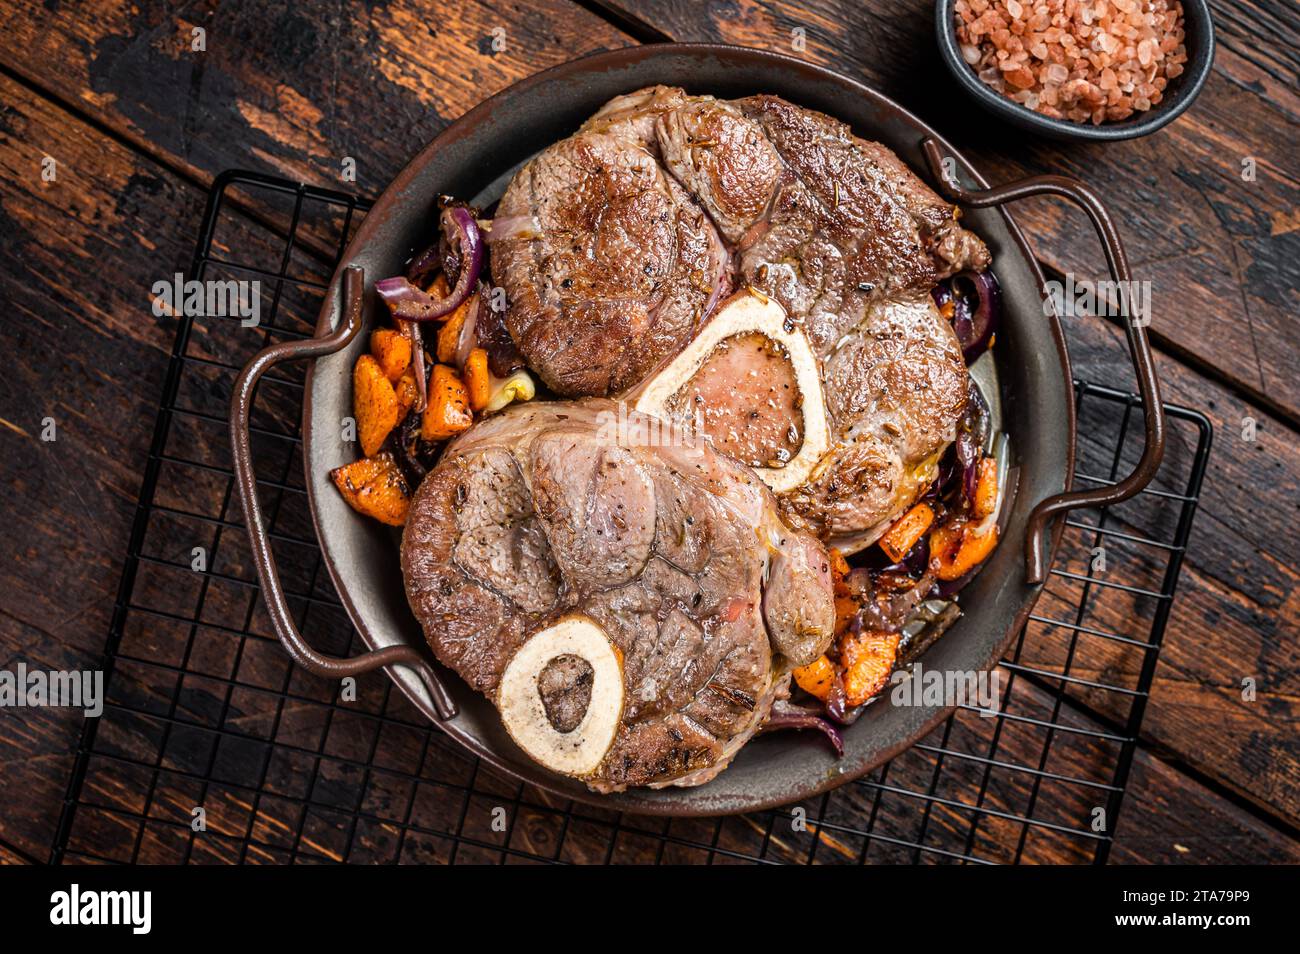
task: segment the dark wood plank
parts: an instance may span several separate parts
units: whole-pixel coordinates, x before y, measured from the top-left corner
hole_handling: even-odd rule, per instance
[[[1119,864],[1195,864],[1218,863],[1251,864],[1300,864],[1300,843],[1280,835],[1274,828],[1202,788],[1187,786],[1187,777],[1144,750],[1136,758],[1110,861]]]
[[[8,185],[0,221],[0,283],[5,289],[7,320],[0,324],[1,351],[16,358],[0,378],[0,479],[11,491],[4,507],[6,532],[0,538],[0,561],[6,569],[0,591],[0,657],[8,670],[20,659],[33,666],[73,670],[96,665],[107,629],[173,330],[171,321],[155,319],[148,308],[151,282],[179,268],[189,256],[192,224],[202,211],[202,195],[7,79],[0,79],[0,168]],[[0,769],[8,795],[0,809],[0,836],[37,856],[44,857],[70,765],[69,753],[81,715],[65,709],[6,709],[0,743]],[[58,157],[56,181],[44,182],[40,170],[43,155]],[[41,440],[45,418],[54,419],[56,441]]]
[[[1262,807],[1295,823],[1300,817],[1300,742],[1294,729],[1300,719],[1300,582],[1290,550],[1300,499],[1300,440],[1292,429],[1166,356],[1156,356],[1166,400],[1203,409],[1215,428],[1215,443],[1144,726],[1144,736]],[[1093,318],[1067,324],[1077,376],[1129,390],[1131,376],[1122,370],[1123,336],[1114,325]],[[1084,638],[1071,672],[1088,680],[1132,685],[1142,662],[1142,653],[1104,640]],[[1125,636],[1147,624],[1156,608],[1152,599],[1112,589],[1093,598],[1090,625]],[[1150,548],[1107,539],[1107,571],[1101,577],[1158,589],[1165,556]],[[1118,528],[1171,540],[1177,502],[1148,496],[1115,509]],[[1108,469],[1115,424],[1085,415],[1080,428],[1080,465],[1097,474]],[[1174,427],[1157,490],[1181,493],[1171,475],[1187,473],[1191,431]],[[1052,580],[1037,612],[1066,619],[1080,592],[1078,582]],[[1066,568],[1086,574],[1091,534],[1071,529],[1062,552],[1076,554]],[[1068,634],[1062,630],[1058,647],[1034,659],[1040,663],[1060,663]],[[1116,716],[1112,697],[1095,692],[1084,697]],[[1138,448],[1135,440],[1128,445],[1121,470],[1134,462]],[[1243,680],[1255,680],[1256,698],[1243,699]],[[1243,439],[1248,420],[1254,420],[1255,440]]]
[[[176,5],[155,0],[127,7],[109,2],[50,6],[33,0],[20,0],[0,10],[0,64],[83,110],[141,149],[201,182],[228,168],[250,168],[375,196],[420,147],[453,119],[520,78],[588,52],[626,45],[629,38],[567,0],[488,0],[454,5],[419,0],[346,7],[318,4]],[[355,159],[356,181],[343,179],[343,161]],[[191,49],[195,28],[204,29],[205,51]]]
[[[98,666],[113,607],[176,324],[151,312],[151,286],[188,266],[206,195],[154,162],[98,132],[16,82],[0,76],[0,169],[11,188],[0,211],[0,278],[10,319],[0,325],[0,351],[20,357],[0,379],[0,480],[10,489],[3,508],[6,531],[0,538],[0,668],[12,670],[19,660],[44,669],[84,669]],[[0,773],[9,792],[22,794],[0,804],[0,836],[42,859],[48,850],[81,724],[80,713],[66,709],[6,709],[0,739]],[[207,494],[227,503],[211,515],[235,523],[214,570],[252,579],[236,505],[232,510],[221,481],[200,485],[192,476],[163,472],[158,503],[187,510]],[[198,320],[187,353],[198,359],[243,363],[260,344],[262,332],[232,334],[217,320]],[[234,374],[194,363],[177,398],[177,406],[224,417]],[[154,529],[143,545],[146,555],[187,565],[191,546],[203,544],[216,556],[213,525],[194,521]],[[217,255],[265,261],[272,252],[263,233],[240,216],[229,216],[215,238]],[[228,439],[223,427],[206,424],[177,428],[192,437],[169,451],[228,467]],[[257,411],[260,425],[292,433],[299,418],[296,392],[264,387]],[[312,328],[320,300],[286,292],[275,322],[303,333]],[[145,570],[139,592],[187,592],[173,580]],[[57,157],[55,181],[42,180],[42,158]],[[312,266],[319,282],[328,266],[294,261],[294,275]],[[45,419],[54,419],[55,441],[42,440]],[[299,513],[296,533],[310,533],[309,521]]]
[[[869,4],[819,0],[601,0],[682,41],[723,41],[778,51],[835,68],[880,89],[927,120],[958,145],[993,183],[1046,172],[1073,175],[1097,187],[1116,216],[1129,246],[1135,277],[1152,282],[1153,332],[1294,421],[1300,421],[1300,380],[1293,374],[1300,352],[1291,317],[1300,297],[1300,184],[1291,158],[1300,144],[1300,10],[1283,0],[1214,3],[1220,45],[1212,77],[1190,112],[1158,134],[1119,144],[1060,145],[1039,140],[1003,126],[963,99],[936,54],[932,3],[927,0]],[[1105,265],[1086,219],[1063,203],[1034,200],[1015,207],[1037,253],[1053,267],[1092,280],[1105,277]],[[1243,160],[1254,159],[1255,181],[1242,180]]]

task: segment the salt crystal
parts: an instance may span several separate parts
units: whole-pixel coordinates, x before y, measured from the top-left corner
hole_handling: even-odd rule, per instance
[[[1184,72],[1187,59],[1181,5],[1177,0],[954,0],[954,24],[962,58],[992,90],[1042,114],[1075,122],[1121,121],[1135,109],[1145,110],[1160,102],[1168,81]]]

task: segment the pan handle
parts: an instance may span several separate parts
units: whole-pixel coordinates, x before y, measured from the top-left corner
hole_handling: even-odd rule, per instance
[[[949,199],[974,208],[986,208],[1032,196],[1053,195],[1071,200],[1088,215],[1102,245],[1112,279],[1120,290],[1119,305],[1143,409],[1145,437],[1143,452],[1132,473],[1115,483],[1051,496],[1038,503],[1029,516],[1025,546],[1026,577],[1031,585],[1044,582],[1048,548],[1049,522],[1058,515],[1077,508],[1111,505],[1133,497],[1150,482],[1160,465],[1164,449],[1164,414],[1145,325],[1129,319],[1128,304],[1131,276],[1122,242],[1112,219],[1096,194],[1078,180],[1054,175],[1036,176],[980,191],[969,191],[947,176],[940,147],[933,139],[926,138],[921,145],[931,173]]]
[[[332,679],[361,675],[383,667],[403,665],[415,671],[429,692],[440,721],[455,717],[458,709],[428,660],[412,646],[392,646],[348,658],[320,654],[308,644],[294,624],[268,539],[253,469],[249,430],[251,406],[256,385],[263,374],[281,362],[297,359],[312,359],[337,352],[348,345],[361,330],[364,278],[362,269],[352,265],[343,271],[342,316],[335,329],[321,336],[276,344],[259,352],[240,372],[231,401],[230,426],[236,488],[240,497],[261,590],[278,637],[294,662],[310,673]]]

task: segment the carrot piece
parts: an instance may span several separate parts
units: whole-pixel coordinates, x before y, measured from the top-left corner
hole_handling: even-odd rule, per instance
[[[421,422],[421,434],[424,439],[433,441],[446,439],[469,428],[473,421],[469,406],[469,392],[453,368],[439,363],[434,368],[429,386],[428,403]]]
[[[395,393],[399,404],[399,414],[398,423],[402,422],[415,404],[418,397],[418,388],[414,365],[410,364],[394,386]]]
[[[997,544],[998,532],[996,525],[990,527],[983,533],[976,533],[969,521],[957,520],[934,529],[930,538],[930,565],[939,580],[956,580],[968,573],[985,560]]]
[[[833,686],[835,675],[835,667],[824,653],[819,658],[804,666],[796,668],[793,673],[796,684],[806,692],[823,701],[827,699]]]
[[[834,596],[834,604],[836,616],[834,634],[840,635],[847,631],[849,624],[862,608],[861,601],[846,593]]]
[[[990,515],[996,506],[999,489],[997,467],[996,460],[985,456],[980,463],[977,484],[972,507],[974,518],[981,519]]]
[[[336,468],[330,472],[330,477],[347,502],[358,512],[392,526],[402,526],[405,522],[410,502],[410,490],[392,453],[384,452],[373,457],[362,458],[350,464]]]
[[[465,319],[463,308],[457,308],[445,322],[439,330],[437,336],[436,352],[438,361],[447,364],[452,364],[455,360],[461,328]]]
[[[394,329],[381,328],[372,333],[370,343],[371,354],[375,357],[390,382],[397,383],[411,362],[412,354],[412,339]]]
[[[923,501],[915,505],[894,523],[879,540],[880,547],[891,560],[897,563],[902,560],[933,523],[935,514],[932,508]]]
[[[836,547],[828,550],[830,574],[833,590],[836,615],[835,634],[841,634],[846,630],[850,621],[861,610],[861,603],[845,582],[851,568],[842,553]]]
[[[443,320],[442,326],[438,331],[436,348],[438,361],[448,364],[454,364],[462,328],[469,312],[473,299],[472,295]]]
[[[474,411],[481,411],[487,405],[491,395],[491,378],[488,366],[488,356],[486,350],[481,348],[473,348],[470,353],[464,369],[464,382],[468,392],[470,408]]]
[[[394,389],[377,360],[371,354],[362,354],[354,365],[354,416],[356,421],[358,437],[363,455],[367,457],[374,456],[399,420],[399,403]]]
[[[843,681],[847,705],[852,706],[861,705],[884,689],[893,670],[901,638],[901,634],[866,631],[859,634],[842,637],[840,644],[840,659],[844,669]]]
[[[845,595],[847,591],[845,580],[851,569],[842,553],[838,549],[831,547],[828,552],[831,578],[833,585],[833,592],[837,595]]]

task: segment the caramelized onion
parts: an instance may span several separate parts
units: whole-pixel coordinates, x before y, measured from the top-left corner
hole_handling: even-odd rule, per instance
[[[932,295],[937,306],[942,310],[951,302],[951,321],[962,348],[965,361],[970,364],[987,349],[1000,322],[1001,312],[1001,297],[998,282],[991,271],[964,271],[932,288]]]
[[[844,753],[844,745],[842,736],[836,727],[814,710],[798,706],[783,700],[774,703],[769,716],[760,729],[759,733],[790,729],[814,729],[822,732],[841,758]]]
[[[457,250],[461,263],[455,286],[446,298],[437,298],[420,289],[403,275],[381,280],[376,283],[376,290],[388,305],[394,317],[409,321],[425,321],[443,318],[460,306],[477,288],[484,261],[484,246],[481,232],[471,211],[463,206],[449,206],[442,211],[441,224],[445,241]],[[425,265],[425,255],[421,255],[412,266],[412,272]]]

